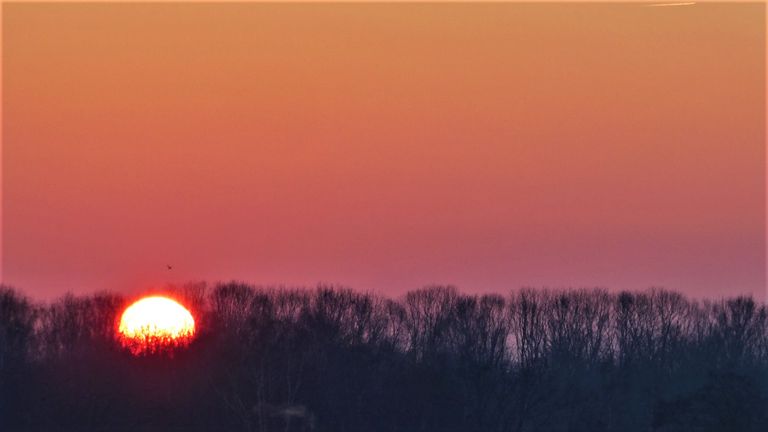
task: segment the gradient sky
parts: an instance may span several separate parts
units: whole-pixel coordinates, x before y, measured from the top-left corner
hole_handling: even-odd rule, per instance
[[[765,293],[765,4],[710,4],[657,8],[628,4],[42,4],[3,5],[3,280],[39,298],[104,289],[131,291],[166,282],[240,279],[265,284],[337,283],[393,295],[430,283],[451,283],[468,292],[505,291],[522,286],[603,286],[618,290],[662,286],[698,296]]]

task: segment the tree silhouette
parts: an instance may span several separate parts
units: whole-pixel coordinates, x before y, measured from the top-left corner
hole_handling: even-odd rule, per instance
[[[394,299],[332,286],[303,289],[257,287],[233,281],[209,286],[201,282],[167,289],[195,315],[196,335],[188,346],[136,356],[122,346],[115,332],[116,318],[128,304],[123,297],[105,292],[83,297],[68,295],[47,304],[36,304],[10,287],[0,287],[0,430],[263,431],[683,431],[760,431],[768,429],[768,309],[749,297],[704,301],[688,300],[681,294],[656,288],[645,291],[611,293],[602,289],[542,290],[527,288],[500,295],[466,295],[449,286],[429,286]]]

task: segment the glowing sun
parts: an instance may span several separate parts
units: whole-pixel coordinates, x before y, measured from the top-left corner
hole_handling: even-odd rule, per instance
[[[130,305],[123,313],[119,323],[118,330],[122,344],[135,354],[156,352],[188,344],[195,332],[195,322],[190,312],[179,303],[169,298],[157,296],[143,298]]]

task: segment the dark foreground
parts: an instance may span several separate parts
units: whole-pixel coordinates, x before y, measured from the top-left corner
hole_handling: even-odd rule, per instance
[[[52,304],[36,306],[12,290],[0,287],[0,431],[332,431],[768,431],[768,309],[746,297],[710,302],[693,302],[676,293],[664,291],[612,294],[599,290],[561,292],[525,290],[506,296],[465,296],[450,288],[433,287],[413,292],[396,301],[342,289],[268,290],[232,283],[209,289],[200,284],[176,290],[174,295],[190,307],[198,322],[198,336],[189,348],[174,353],[134,357],[117,345],[114,334],[115,318],[126,304],[122,297],[108,293],[87,297],[66,297]]]

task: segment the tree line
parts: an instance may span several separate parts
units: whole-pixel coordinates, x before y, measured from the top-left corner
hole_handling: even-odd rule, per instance
[[[0,287],[0,431],[74,430],[97,431],[415,431],[768,431],[768,308],[749,297],[697,301],[665,289],[616,293],[601,289],[555,290],[523,289],[504,294],[468,295],[446,286],[428,286],[395,299],[331,286],[308,289],[264,288],[233,282],[210,286],[201,283],[168,288],[168,292],[188,307],[197,321],[197,336],[188,348],[160,355],[133,356],[116,341],[116,319],[127,305],[125,297],[107,292],[84,296],[67,295],[51,303],[37,304],[10,287]]]

